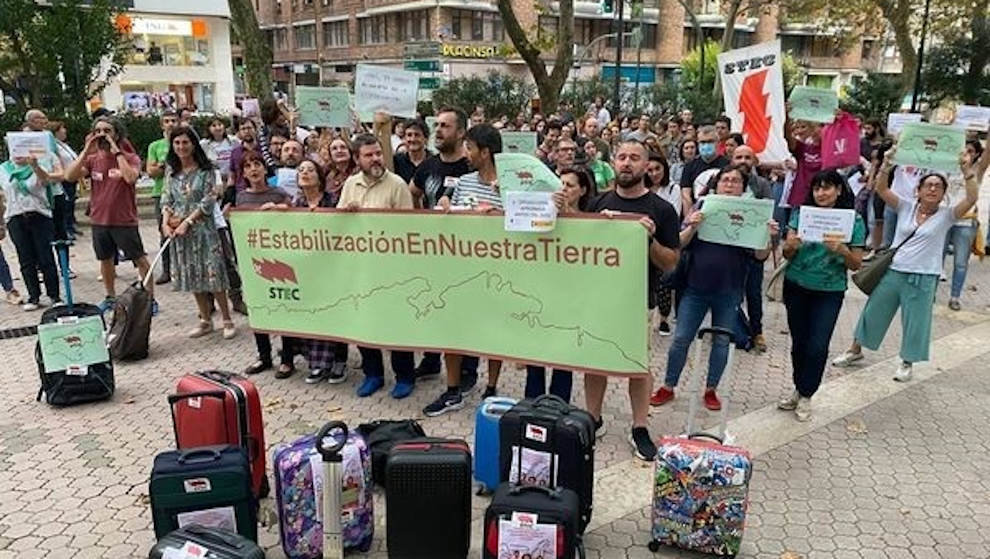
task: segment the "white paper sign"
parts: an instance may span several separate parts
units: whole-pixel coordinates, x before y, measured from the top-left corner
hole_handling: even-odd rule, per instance
[[[9,153],[11,158],[33,156],[36,158],[41,158],[49,154],[49,138],[47,132],[7,132],[6,139]]]
[[[499,546],[497,555],[498,559],[519,559],[523,557],[536,558],[540,557],[548,559],[557,557],[557,526],[552,524],[540,524],[533,522],[532,515],[518,515],[514,520],[500,519],[498,529],[498,538]]]
[[[259,100],[255,98],[246,98],[242,100],[242,118],[260,118],[260,109]]]
[[[419,73],[374,65],[358,64],[355,76],[355,97],[356,109],[363,121],[371,121],[375,112],[381,110],[391,115],[407,118],[415,118],[416,112],[417,95],[419,84]]]
[[[856,172],[847,178],[847,182],[851,189],[853,193],[854,197],[858,196],[860,192],[866,186],[866,182],[861,172]]]
[[[822,208],[810,206],[800,206],[798,234],[803,242],[823,242],[826,237],[841,236],[842,240],[847,243],[851,241],[855,219],[855,211],[851,209],[840,209]]]
[[[284,190],[294,199],[298,194],[299,190],[297,180],[297,170],[293,168],[279,168],[277,171],[276,178],[278,187]]]
[[[963,105],[957,106],[954,124],[964,127],[969,130],[984,131],[990,130],[990,107]]]
[[[896,136],[900,131],[905,123],[922,122],[922,115],[919,113],[888,113],[887,128],[888,134]]]
[[[531,232],[548,232],[554,230],[557,213],[555,204],[552,197],[552,193],[548,192],[509,191],[505,193],[504,208],[504,226],[506,231]]]

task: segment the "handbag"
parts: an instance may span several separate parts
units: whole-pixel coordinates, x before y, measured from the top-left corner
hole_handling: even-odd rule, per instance
[[[865,264],[858,270],[852,274],[852,280],[863,293],[870,295],[879,283],[891,265],[894,257],[899,249],[914,236],[918,229],[917,226],[898,246],[892,249],[884,249],[877,252],[873,260]]]
[[[783,263],[776,267],[772,273],[765,287],[765,296],[768,301],[782,301],[783,297],[782,292],[783,280],[785,273],[790,261],[785,259]]]

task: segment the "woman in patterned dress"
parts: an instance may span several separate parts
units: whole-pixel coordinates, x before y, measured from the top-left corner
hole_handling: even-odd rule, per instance
[[[223,318],[223,339],[231,339],[237,334],[231,317],[226,291],[229,287],[219,236],[215,226],[213,213],[219,211],[216,200],[219,186],[215,169],[202,148],[194,131],[187,127],[178,127],[170,134],[170,146],[167,158],[166,185],[162,198],[162,234],[173,239],[169,253],[172,263],[173,290],[193,293],[199,310],[199,324],[187,334],[192,338],[199,338],[212,332],[211,306],[208,295],[212,293]]]

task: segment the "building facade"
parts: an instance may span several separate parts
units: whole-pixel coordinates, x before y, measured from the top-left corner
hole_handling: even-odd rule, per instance
[[[116,24],[132,36],[133,46],[121,74],[112,80],[102,92],[102,104],[108,108],[134,111],[155,110],[170,106],[174,108],[193,106],[204,112],[224,111],[234,106],[234,80],[231,62],[230,17],[227,0],[133,0],[133,7],[119,17]]]
[[[494,69],[528,78],[530,74],[522,60],[505,47],[511,45],[494,0],[254,0],[260,24],[272,45],[275,81],[280,90],[290,92],[295,85],[350,83],[356,63],[373,63],[422,71],[421,89],[428,90],[444,80]],[[890,41],[866,34],[851,44],[840,45],[833,35],[824,34],[815,26],[791,22],[770,4],[755,18],[738,18],[733,43],[737,47],[780,38],[784,50],[790,52],[807,73],[809,85],[838,89],[870,71],[900,71]],[[645,0],[645,9],[631,17],[627,8],[623,39],[623,55],[619,70],[623,78],[634,80],[638,66],[641,85],[676,77],[681,60],[698,42],[696,30],[679,0]],[[575,1],[575,76],[614,77],[617,22],[613,13],[603,13],[601,2]],[[557,2],[548,2],[549,10],[538,12],[532,0],[512,0],[522,28],[554,35],[557,23]],[[721,40],[726,20],[718,0],[694,0],[694,12],[706,38]]]

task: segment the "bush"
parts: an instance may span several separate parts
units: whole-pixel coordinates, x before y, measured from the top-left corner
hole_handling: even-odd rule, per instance
[[[877,73],[871,73],[864,79],[854,86],[847,86],[844,90],[844,96],[840,101],[840,108],[863,119],[874,117],[884,120],[889,113],[898,111],[902,103],[902,84],[900,76],[894,76]]]
[[[432,93],[432,107],[452,106],[459,107],[470,115],[476,105],[483,106],[488,120],[504,116],[513,118],[521,111],[526,109],[535,92],[535,87],[520,78],[491,70],[484,76],[471,76],[452,79]]]

